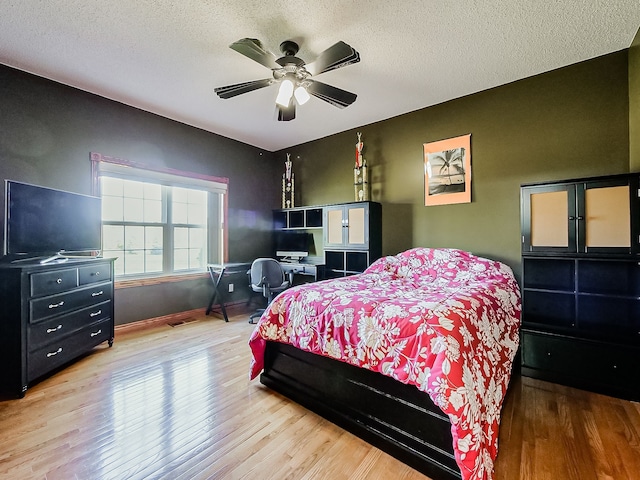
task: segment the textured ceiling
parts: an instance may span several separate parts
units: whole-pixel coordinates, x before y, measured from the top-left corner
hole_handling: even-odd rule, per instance
[[[543,72],[629,47],[640,25],[639,0],[462,0],[458,1],[396,0],[343,1],[335,0],[202,0],[16,1],[0,0],[0,63],[14,67],[268,150],[274,151],[412,111]],[[297,110],[297,118],[289,123],[274,120],[276,85],[225,100],[216,97],[214,87],[270,77],[270,70],[227,47],[242,37],[257,38],[279,57],[278,45],[288,38],[300,43],[299,57],[309,63],[322,51],[341,39],[360,52],[361,62],[313,78],[358,94],[355,104],[341,110],[315,97]]]

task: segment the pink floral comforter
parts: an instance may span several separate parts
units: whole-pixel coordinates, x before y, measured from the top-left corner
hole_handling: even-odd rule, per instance
[[[496,455],[501,406],[507,389],[513,360],[519,343],[520,305],[519,288],[510,268],[502,263],[478,257],[460,250],[416,248],[397,255],[379,259],[360,275],[302,285],[288,289],[275,298],[256,326],[249,343],[253,353],[250,378],[254,378],[263,370],[263,355],[267,340],[287,343],[301,349],[381,373],[426,392],[450,419],[455,454],[463,479],[491,479]]]

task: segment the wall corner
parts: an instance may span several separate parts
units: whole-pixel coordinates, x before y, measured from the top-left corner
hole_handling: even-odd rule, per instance
[[[632,172],[640,172],[640,29],[639,29],[629,49],[628,60],[629,82],[629,163],[630,161],[629,170]]]

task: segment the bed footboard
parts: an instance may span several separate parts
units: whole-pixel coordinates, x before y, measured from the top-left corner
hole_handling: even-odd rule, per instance
[[[433,403],[429,396],[412,386],[403,384],[383,375],[328,358],[311,354],[288,345],[275,342],[267,342],[264,371],[260,378],[261,383],[293,400],[354,434],[435,480],[462,479],[454,457],[449,420]]]

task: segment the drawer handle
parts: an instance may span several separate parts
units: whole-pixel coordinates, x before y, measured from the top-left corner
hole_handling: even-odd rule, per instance
[[[89,335],[92,337],[94,337],[102,333],[102,331],[100,328],[97,332],[93,332]]]
[[[91,295],[92,297],[96,297],[102,295],[103,295],[104,292],[102,290],[98,292],[92,292]]]
[[[57,284],[61,284],[62,283],[62,279],[60,278],[59,277],[56,281]]]
[[[49,304],[48,308],[51,309],[60,307],[64,305],[64,301],[60,301],[59,303],[55,304]]]
[[[95,274],[95,276],[99,276],[100,275],[100,271],[96,271]]]
[[[63,351],[62,347],[59,347],[55,352],[51,352],[47,353],[47,357],[51,357],[56,355],[62,352]]]
[[[62,327],[62,325],[61,324],[54,328],[50,328],[46,329],[46,332],[47,334],[55,332],[61,329]]]
[[[98,310],[97,312],[92,312],[90,313],[90,317],[94,317],[100,315],[102,312],[102,310]]]

